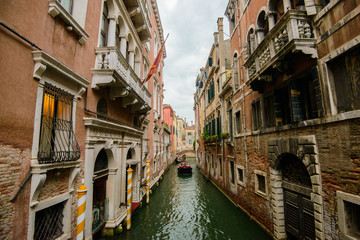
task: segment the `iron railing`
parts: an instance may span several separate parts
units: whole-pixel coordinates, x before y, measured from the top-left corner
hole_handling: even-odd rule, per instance
[[[45,83],[44,89],[41,122],[40,142],[39,144],[38,159],[39,163],[52,163],[68,161],[74,161],[80,158],[80,148],[77,142],[73,131],[72,110],[73,95],[66,92],[47,83]]]

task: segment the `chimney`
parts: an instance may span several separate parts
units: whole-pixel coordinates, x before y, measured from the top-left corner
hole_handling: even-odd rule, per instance
[[[217,21],[218,29],[219,39],[219,55],[221,72],[219,73],[225,72],[225,57],[224,40],[223,23],[223,18],[221,17],[219,17]]]
[[[219,33],[218,32],[214,32],[213,36],[214,34],[214,43],[217,44],[219,39]]]

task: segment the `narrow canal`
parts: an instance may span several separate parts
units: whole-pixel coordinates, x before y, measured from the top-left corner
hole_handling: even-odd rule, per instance
[[[245,214],[231,203],[213,184],[205,179],[201,172],[197,169],[195,160],[188,160],[193,168],[193,174],[189,176],[181,176],[177,174],[177,165],[172,165],[160,181],[160,185],[154,189],[150,197],[150,204],[146,206],[145,203],[133,216],[131,229],[113,237],[112,239],[142,240],[143,239],[180,239],[184,240],[215,239],[240,239],[245,240],[249,239],[254,240],[259,239],[264,240],[272,238],[265,232]]]

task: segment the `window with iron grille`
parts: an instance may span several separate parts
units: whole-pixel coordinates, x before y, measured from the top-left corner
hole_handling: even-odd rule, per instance
[[[63,217],[64,202],[62,202],[47,208],[46,208],[37,212],[36,211],[35,222],[35,226],[34,239],[37,240],[48,240],[55,239],[62,235],[64,233],[63,228]]]
[[[45,82],[42,109],[41,122],[40,139],[39,144],[38,159],[39,163],[51,163],[69,161],[74,161],[80,158],[80,149],[73,132],[72,111],[73,95],[72,95]]]

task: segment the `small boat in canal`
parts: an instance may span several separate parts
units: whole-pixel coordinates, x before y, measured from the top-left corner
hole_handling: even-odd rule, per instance
[[[190,164],[188,162],[184,161],[178,166],[178,173],[181,174],[192,174],[192,168]]]

